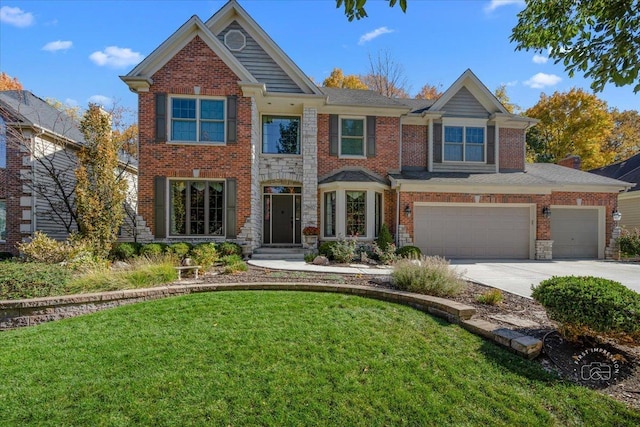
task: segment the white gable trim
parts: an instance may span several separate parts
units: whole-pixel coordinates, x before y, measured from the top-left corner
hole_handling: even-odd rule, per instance
[[[150,81],[152,75],[160,69],[183,48],[198,35],[222,61],[238,76],[239,80],[257,83],[257,81],[246,69],[216,37],[211,32],[200,19],[194,15],[174,33],[130,72],[125,76],[120,77],[129,85],[132,90],[137,89],[142,78],[146,78]]]
[[[229,1],[205,23],[206,27],[212,32],[210,33],[217,35],[229,26],[234,20],[238,22],[260,46],[285,72],[305,93],[311,94],[322,95],[322,92],[318,88],[306,75],[271,38],[247,12],[235,1]]]
[[[477,77],[469,68],[444,92],[444,93],[429,109],[429,111],[440,111],[462,87],[466,87],[471,93],[483,106],[489,113],[493,113],[497,111],[501,113],[509,114],[499,101]]]

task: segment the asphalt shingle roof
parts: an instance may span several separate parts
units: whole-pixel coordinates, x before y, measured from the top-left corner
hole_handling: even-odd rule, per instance
[[[362,170],[342,170],[344,171],[339,171],[334,174],[327,177],[321,180],[318,184],[324,184],[334,182],[377,182],[385,185],[389,185],[389,182],[384,179],[375,176]]]
[[[409,107],[400,101],[402,100],[387,97],[382,95],[377,92],[369,90],[346,89],[338,88],[320,87],[319,89],[328,97],[327,102],[328,105],[346,105],[361,106],[384,107],[393,107],[406,108]]]
[[[618,163],[589,171],[591,173],[624,181],[634,183],[637,185],[628,191],[640,191],[640,152],[638,154]]]
[[[42,99],[25,90],[12,90],[10,91],[0,91],[0,103],[12,113],[17,116],[18,120],[23,123],[29,125],[35,125],[63,136],[77,142],[84,143],[84,138],[78,127],[77,122],[71,117],[52,106]]]
[[[475,184],[492,185],[544,186],[563,185],[622,186],[628,185],[630,183],[577,170],[554,164],[544,163],[534,163],[525,165],[525,172],[491,173],[460,173],[416,171],[404,171],[399,174],[390,174],[392,178],[396,179],[425,181],[431,184],[464,184],[471,185]]]

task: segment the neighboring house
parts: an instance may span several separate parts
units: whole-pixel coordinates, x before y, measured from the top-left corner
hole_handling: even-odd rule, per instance
[[[127,75],[121,77],[139,97],[140,163],[138,207],[157,241],[232,239],[253,249],[266,245],[299,245],[304,226],[320,226],[320,240],[333,240],[355,234],[360,241],[373,241],[384,222],[395,235],[399,245],[417,244],[425,253],[456,257],[543,259],[566,257],[603,258],[610,236],[617,193],[627,188],[628,184],[551,164],[525,164],[525,131],[537,120],[510,114],[470,70],[465,71],[437,101],[387,98],[371,91],[317,87],[234,0],[227,3],[206,22],[194,15]]]
[[[13,90],[0,92],[0,252],[9,252],[17,254],[16,244],[29,239],[35,231],[41,231],[56,239],[65,239],[71,231],[77,230],[77,226],[70,213],[75,205],[75,170],[77,166],[76,152],[84,142],[83,136],[73,119],[30,92]],[[132,185],[132,191],[136,188],[137,163],[124,158],[119,171]],[[132,216],[129,226],[122,228],[130,231],[135,228],[130,225],[135,220],[136,196],[134,191],[128,195],[128,211]]]
[[[630,158],[615,164],[592,170],[589,172],[599,175],[624,181],[636,184],[629,191],[618,194],[618,209],[621,214],[620,226],[630,230],[637,228],[640,229],[640,152]]]

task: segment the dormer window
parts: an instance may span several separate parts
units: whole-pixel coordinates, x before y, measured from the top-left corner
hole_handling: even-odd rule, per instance
[[[443,160],[446,162],[486,162],[486,121],[477,123],[452,123],[445,122],[443,128]]]

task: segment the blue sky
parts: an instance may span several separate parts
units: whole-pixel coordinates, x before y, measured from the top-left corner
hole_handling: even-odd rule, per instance
[[[398,7],[390,9],[384,0],[369,0],[366,7],[370,17],[349,23],[341,10],[335,9],[335,0],[240,0],[241,4],[248,12],[305,73],[319,83],[337,66],[347,74],[365,74],[369,66],[368,55],[387,49],[404,70],[413,96],[426,83],[446,88],[469,67],[493,91],[499,84],[506,84],[512,101],[525,109],[534,105],[542,92],[567,91],[574,86],[589,90],[590,82],[580,77],[569,78],[563,67],[534,52],[517,52],[508,37],[517,20],[516,15],[525,5],[522,0],[409,0],[406,15]],[[89,1],[37,1],[3,0],[0,4],[0,70],[18,78],[27,89],[44,98],[51,97],[72,105],[85,106],[91,100],[109,107],[113,103],[133,109],[137,109],[137,98],[118,77],[128,72],[194,14],[206,22],[226,1],[171,1],[167,0]],[[631,86],[620,88],[609,86],[598,96],[611,106],[623,110],[640,108],[640,94],[634,94]]]

